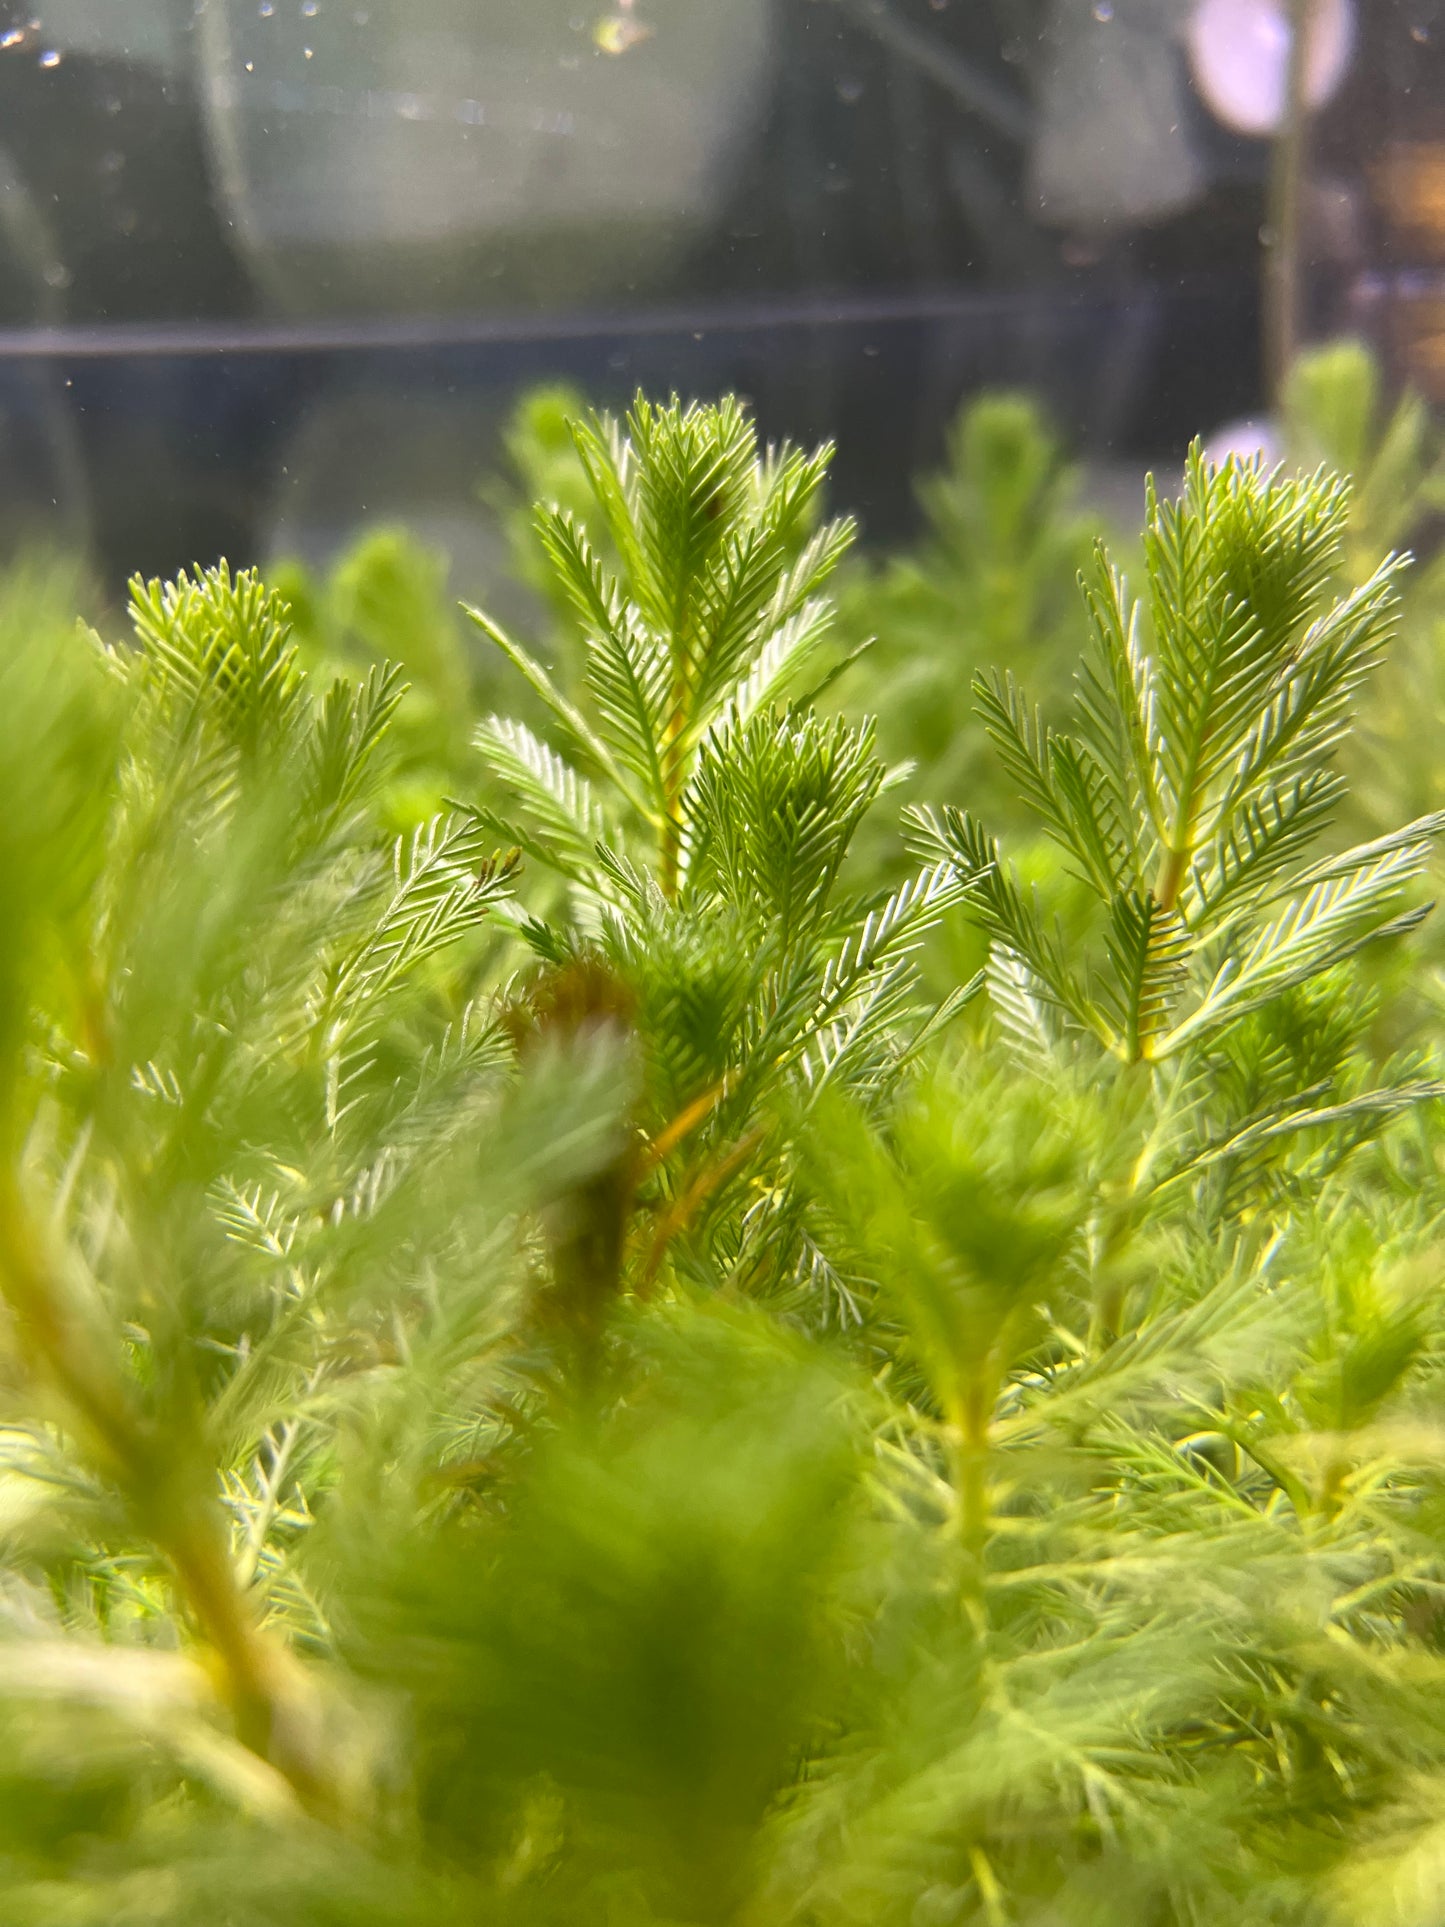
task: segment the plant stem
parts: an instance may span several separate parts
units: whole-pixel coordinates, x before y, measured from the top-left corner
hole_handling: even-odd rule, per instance
[[[680,880],[682,831],[681,803],[686,777],[686,761],[684,749],[688,695],[685,678],[679,673],[674,687],[673,708],[661,759],[663,817],[660,827],[660,887],[665,898],[670,901],[676,896]]]
[[[974,1878],[984,1905],[989,1927],[1004,1927],[1007,1920],[1002,1891],[982,1845],[975,1844],[969,1847],[969,1859]]]
[[[671,903],[676,897],[680,881],[681,855],[681,824],[670,802],[660,832],[660,864],[659,885],[665,899]]]
[[[12,1173],[0,1173],[0,1286],[24,1338],[43,1361],[48,1374],[68,1404],[82,1419],[100,1458],[111,1475],[123,1479],[134,1457],[137,1423],[123,1385],[81,1323],[66,1315],[62,1300],[41,1258]]]
[[[967,1562],[967,1586],[970,1599],[982,1610],[984,1557],[989,1533],[988,1477],[992,1402],[987,1384],[976,1378],[964,1388],[959,1414],[959,1438],[955,1466],[960,1531]]]
[[[1187,847],[1178,849],[1166,848],[1162,857],[1159,875],[1154,891],[1155,899],[1162,910],[1169,911],[1174,909],[1188,869],[1189,851]]]
[[[1309,125],[1309,108],[1306,94],[1310,45],[1314,27],[1317,0],[1290,0],[1291,39],[1284,114],[1275,142],[1269,194],[1268,234],[1263,277],[1265,374],[1270,404],[1278,410],[1297,351],[1300,322],[1302,203]]]
[[[317,1759],[302,1737],[310,1722],[299,1718],[301,1673],[288,1652],[262,1632],[231,1561],[220,1507],[178,1455],[174,1438],[162,1443],[136,1405],[121,1371],[80,1317],[68,1308],[63,1284],[46,1261],[12,1172],[0,1173],[0,1286],[25,1342],[82,1427],[104,1472],[113,1480],[170,1566],[196,1627],[219,1661],[238,1736],[248,1747],[283,1773],[313,1812],[331,1805]]]

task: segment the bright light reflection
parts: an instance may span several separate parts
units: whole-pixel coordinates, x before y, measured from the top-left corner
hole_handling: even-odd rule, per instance
[[[1254,418],[1244,418],[1227,423],[1205,439],[1206,460],[1218,467],[1233,457],[1245,462],[1260,459],[1266,468],[1273,468],[1281,458],[1282,453],[1277,432],[1268,420]]]
[[[1188,26],[1188,42],[1193,79],[1198,92],[1218,119],[1235,131],[1252,136],[1272,135],[1283,119],[1288,80],[1291,33],[1288,0],[1199,0]],[[1334,95],[1345,76],[1354,47],[1356,24],[1353,0],[1315,0],[1306,78],[1306,98],[1312,109],[1322,106]]]

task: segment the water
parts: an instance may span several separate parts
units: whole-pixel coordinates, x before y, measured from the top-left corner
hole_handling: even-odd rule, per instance
[[[71,0],[0,33],[12,219],[0,233],[0,521],[12,546],[37,532],[88,548],[106,577],[227,551],[238,560],[340,540],[349,519],[383,513],[441,529],[483,569],[489,541],[478,497],[512,401],[528,383],[560,376],[605,399],[635,386],[744,391],[770,430],[839,438],[838,489],[880,538],[913,515],[909,477],[937,452],[942,426],[961,397],[983,383],[1018,382],[1043,391],[1068,437],[1091,459],[1134,464],[1263,408],[1259,299],[1270,148],[1229,134],[1163,0],[1055,1],[1031,12],[885,0],[818,0],[802,11],[759,0],[474,5],[473,0],[413,0],[397,10],[325,0],[212,0],[192,13],[149,0]],[[1376,162],[1388,130],[1356,121],[1363,101],[1408,103],[1410,153],[1445,140],[1445,93],[1433,7],[1383,0],[1347,11],[1347,66],[1320,125],[1332,219],[1311,277],[1312,325],[1367,325],[1382,339],[1426,341],[1442,251],[1417,227],[1396,241]],[[1383,318],[1405,300],[1421,326],[1391,335]]]

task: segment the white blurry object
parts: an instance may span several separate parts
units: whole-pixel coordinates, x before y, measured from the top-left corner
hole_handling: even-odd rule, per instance
[[[278,0],[210,0],[197,18],[203,98],[221,192],[241,243],[279,309],[301,311],[427,312],[607,298],[643,279],[717,215],[768,102],[775,0],[649,0],[625,46],[597,44],[604,8],[575,0]]]
[[[1038,94],[1038,131],[1030,159],[1030,190],[1039,218],[1050,225],[1090,230],[1162,220],[1190,205],[1204,191],[1205,176],[1188,134],[1187,95],[1177,41],[1186,0],[1103,0],[1091,7],[1086,0],[1054,0],[1045,28]]]
[[[1192,75],[1198,92],[1215,117],[1236,132],[1263,138],[1275,132],[1283,121],[1288,85],[1292,33],[1289,0],[1199,0],[1190,20],[1187,35]],[[1305,98],[1311,110],[1325,105],[1340,87],[1355,47],[1356,21],[1353,0],[1313,0],[1305,78]]]
[[[1232,457],[1245,462],[1259,459],[1266,468],[1273,468],[1281,458],[1280,438],[1273,424],[1265,418],[1242,418],[1226,424],[1205,439],[1206,460],[1218,467]]]

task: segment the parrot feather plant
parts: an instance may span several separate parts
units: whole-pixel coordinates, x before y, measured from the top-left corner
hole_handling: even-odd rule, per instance
[[[1041,720],[1006,673],[979,689],[986,735],[1059,855],[1033,892],[957,798],[909,814],[918,863],[879,884],[858,843],[894,788],[870,723],[828,713],[830,577],[851,532],[820,513],[828,453],[764,448],[740,407],[637,404],[572,426],[587,493],[536,515],[552,605],[574,609],[583,674],[564,686],[489,616],[477,615],[546,726],[448,715],[448,742],[475,733],[470,797],[398,829],[418,751],[394,665],[312,682],[280,595],[223,567],[133,589],[128,633],[107,641],[66,621],[63,589],[36,571],[0,593],[0,1911],[15,1927],[1054,1927],[1436,1927],[1445,1913],[1445,1309],[1439,1047],[1389,1001],[1412,962],[1434,816],[1348,846],[1337,753],[1396,624],[1398,561],[1341,584],[1347,484],[1192,459],[1180,500],[1149,496],[1144,607],[1101,556],[1078,615],[1090,642],[1067,732]],[[943,916],[974,919],[989,943],[985,975],[935,999],[915,969],[917,944]]]
[[[973,885],[975,909],[994,946],[994,980],[1025,1031],[1095,1051],[1162,1099],[1136,1182],[1156,1183],[1298,1131],[1389,1115],[1435,1090],[1401,1073],[1375,1089],[1344,1089],[1327,1060],[1343,1071],[1349,1005],[1360,1020],[1370,1002],[1348,965],[1373,945],[1412,930],[1429,909],[1410,895],[1445,819],[1434,813],[1351,849],[1318,848],[1347,791],[1333,760],[1365,678],[1379,665],[1398,621],[1400,561],[1386,561],[1354,591],[1334,594],[1350,510],[1348,485],[1319,475],[1301,479],[1234,462],[1214,471],[1195,449],[1179,502],[1150,498],[1146,533],[1147,611],[1139,610],[1102,549],[1086,597],[1094,638],[1075,681],[1073,731],[1054,730],[1006,671],[975,684],[984,726],[1024,798],[1097,908],[1095,939],[1052,927],[978,822],[956,806],[910,812],[913,842],[933,860],[952,860]]]
[[[590,962],[625,986],[649,1067],[644,1126],[653,1227],[643,1268],[654,1271],[666,1250],[721,1282],[734,1275],[807,1294],[817,1283],[846,1316],[847,1296],[800,1225],[792,1241],[779,1239],[786,1158],[770,1115],[781,1087],[877,1093],[976,989],[973,983],[932,1011],[922,1005],[912,957],[922,939],[968,888],[945,856],[882,892],[851,888],[846,859],[859,828],[896,777],[876,755],[874,724],[816,714],[818,689],[782,704],[817,660],[834,615],[821,590],[852,540],[852,525],[817,516],[831,450],[763,449],[739,405],[655,407],[640,397],[624,425],[603,417],[574,424],[575,442],[616,567],[607,566],[575,512],[539,507],[536,532],[586,641],[585,696],[574,704],[529,653],[479,610],[472,615],[549,707],[560,748],[517,722],[492,716],[476,734],[491,782],[513,798],[513,809],[478,808],[478,822],[567,881],[571,897],[564,922],[521,924],[530,945],[559,972]]]

